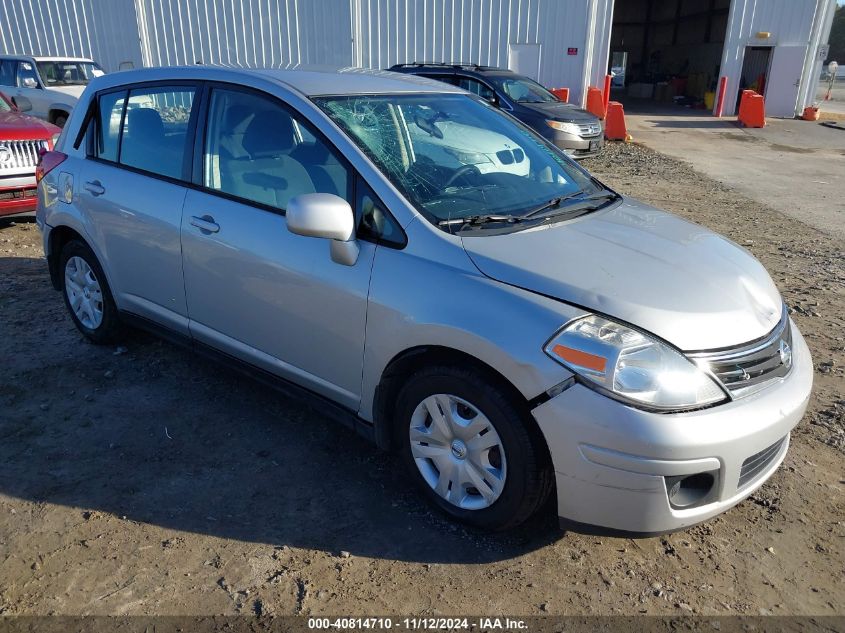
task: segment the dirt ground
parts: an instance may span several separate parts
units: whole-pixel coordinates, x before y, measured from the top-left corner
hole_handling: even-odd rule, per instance
[[[123,347],[99,348],[84,342],[65,313],[61,298],[50,286],[35,223],[0,221],[0,614],[529,614],[842,614],[845,601],[845,371],[845,262],[843,243],[747,199],[675,161],[638,146],[618,144],[585,165],[617,189],[715,229],[750,249],[767,266],[811,347],[816,365],[815,388],[808,414],[796,430],[785,464],[760,491],[731,511],[703,525],[664,537],[633,540],[560,532],[551,514],[512,534],[492,536],[457,527],[429,509],[411,489],[394,459],[320,415],[220,366],[144,334],[133,334]]]

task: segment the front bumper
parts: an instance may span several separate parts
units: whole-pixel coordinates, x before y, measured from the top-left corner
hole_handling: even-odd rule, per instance
[[[0,217],[15,214],[31,212],[35,210],[37,201],[36,183],[34,175],[6,176],[0,177]]]
[[[578,383],[532,411],[549,445],[556,474],[558,513],[562,518],[580,523],[629,532],[647,533],[666,532],[689,526],[720,514],[750,495],[772,475],[786,455],[790,431],[799,423],[806,409],[812,385],[813,364],[802,334],[793,326],[793,368],[787,376],[753,395],[708,409],[685,413],[661,414],[636,409],[602,395]],[[679,476],[712,473],[715,482],[710,494],[695,506],[679,508],[671,503],[666,484]]]
[[[605,142],[603,133],[592,137],[582,137],[578,135],[563,133],[565,132],[556,132],[549,139],[552,143],[571,157],[578,159],[590,157],[598,155],[604,147]]]

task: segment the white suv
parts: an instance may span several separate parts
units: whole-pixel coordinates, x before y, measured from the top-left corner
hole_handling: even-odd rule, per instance
[[[93,60],[81,58],[40,57],[24,56],[0,56],[0,90],[4,90],[13,100],[21,111],[46,120],[62,128],[74,106],[91,79],[104,74],[102,68]]]

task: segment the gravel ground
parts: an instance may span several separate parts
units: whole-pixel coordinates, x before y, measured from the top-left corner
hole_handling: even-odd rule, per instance
[[[611,144],[602,158],[584,164],[615,188],[726,234],[758,256],[772,274],[813,352],[817,372],[814,395],[783,466],[759,492],[729,512],[705,524],[668,536],[635,540],[559,532],[549,513],[517,532],[493,537],[459,527],[434,514],[409,487],[395,460],[302,405],[169,344],[138,332],[119,348],[98,348],[83,341],[66,315],[60,296],[50,288],[35,223],[0,221],[0,536],[0,614],[439,614],[494,613],[523,614],[841,614],[845,596],[843,577],[845,410],[845,261],[842,243],[742,197],[680,163],[635,145]]]

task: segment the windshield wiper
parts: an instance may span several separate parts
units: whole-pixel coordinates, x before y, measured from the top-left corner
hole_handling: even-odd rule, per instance
[[[531,211],[522,217],[522,219],[528,219],[535,218],[544,214],[547,210],[559,207],[566,201],[573,200],[572,204],[566,206],[560,213],[565,213],[583,208],[583,204],[597,201],[609,198],[615,199],[619,196],[614,192],[605,189],[602,193],[584,196],[582,191],[553,199]]]
[[[582,192],[580,191],[564,196],[559,196],[552,199],[531,211],[522,217],[524,219],[532,218],[543,214],[546,210],[558,207],[565,201],[580,196]]]
[[[485,215],[475,215],[438,221],[438,226],[445,227],[460,225],[479,226],[490,223],[516,223],[520,222],[524,219],[523,216],[487,214]]]

